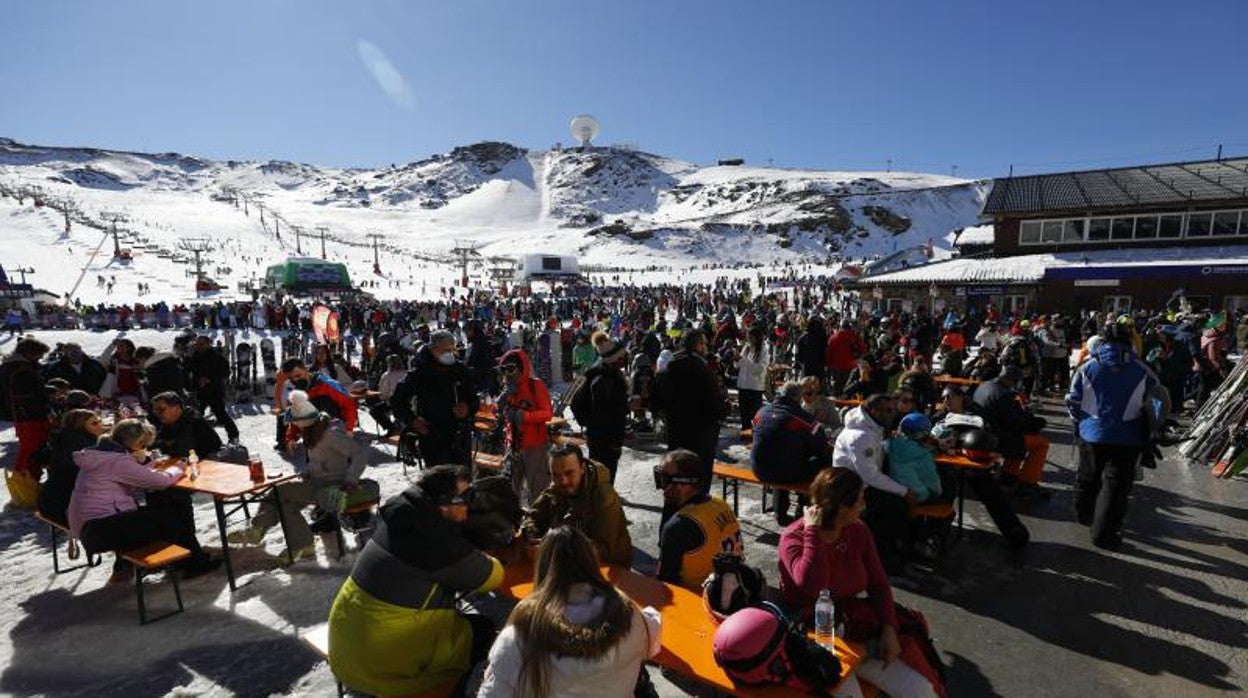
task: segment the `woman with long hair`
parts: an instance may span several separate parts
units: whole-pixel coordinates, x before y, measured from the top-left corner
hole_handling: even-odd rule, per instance
[[[900,615],[870,530],[859,518],[866,506],[864,481],[854,470],[828,467],[817,475],[810,488],[811,505],[806,507],[803,518],[785,528],[779,545],[781,590],[786,605],[808,618],[812,617],[815,604],[822,590],[830,590],[839,615],[846,618],[846,637],[868,643],[873,653],[856,668],[856,674],[896,698],[926,698],[943,694],[943,688],[918,639],[901,631]],[[841,694],[854,695],[852,690]]]
[[[79,451],[94,446],[106,430],[100,417],[92,410],[76,408],[67,410],[61,417],[58,426],[52,433],[49,440],[51,455],[47,478],[39,494],[38,509],[45,516],[62,523],[67,522],[67,512],[79,472],[78,466],[74,463],[74,454]]]
[[[740,351],[737,376],[737,385],[739,393],[739,407],[742,429],[751,429],[753,418],[763,404],[764,392],[767,388],[769,370],[772,360],[770,345],[765,341],[762,327],[755,325],[748,330],[745,346]]]
[[[643,661],[658,654],[662,631],[656,611],[640,609],[603,577],[590,540],[574,528],[563,526],[547,533],[537,552],[534,589],[528,597],[518,603],[490,651],[489,664],[478,695],[482,698],[568,696],[591,696],[595,698],[633,695]]]

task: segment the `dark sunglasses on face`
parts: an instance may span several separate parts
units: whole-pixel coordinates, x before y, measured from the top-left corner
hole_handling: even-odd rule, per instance
[[[661,465],[656,465],[653,471],[655,485],[656,489],[664,489],[669,485],[700,485],[701,479],[695,476],[671,474],[664,472]]]
[[[502,366],[499,370],[503,373],[508,374],[514,374],[519,372],[519,367],[512,364]]]

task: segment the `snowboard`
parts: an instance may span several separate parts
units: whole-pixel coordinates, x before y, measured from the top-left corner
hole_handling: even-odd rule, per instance
[[[252,380],[252,369],[254,358],[254,350],[252,344],[243,341],[235,347],[234,380],[236,391],[235,403],[251,402],[254,398],[253,392],[254,388]]]
[[[274,344],[272,339],[266,337],[260,343],[261,354],[265,377],[265,384],[271,386],[276,383],[277,364]]]

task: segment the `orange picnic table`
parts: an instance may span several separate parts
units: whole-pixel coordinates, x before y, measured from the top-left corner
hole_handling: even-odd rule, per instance
[[[621,591],[639,605],[654,607],[662,615],[662,651],[650,662],[723,692],[740,696],[775,697],[805,695],[800,690],[778,686],[764,688],[735,685],[715,661],[712,652],[712,641],[716,626],[704,606],[700,595],[682,587],[665,583],[627,568],[611,566],[602,568],[603,574]],[[502,595],[519,601],[532,591],[533,563],[523,552],[518,555],[519,559],[505,567],[504,581],[497,591]],[[841,664],[842,680],[852,672],[864,658],[865,650],[861,645],[846,642],[839,637],[835,640],[836,654]]]
[[[956,493],[957,503],[957,528],[959,537],[963,534],[963,528],[965,495],[965,472],[970,471],[982,471],[992,469],[993,462],[972,459],[960,454],[937,453],[934,458],[936,464],[956,468],[957,480],[957,489]]]
[[[277,509],[284,537],[287,537],[287,526],[281,504],[278,484],[296,479],[298,475],[292,471],[269,474],[263,482],[257,483],[251,481],[248,466],[202,459],[199,463],[200,476],[192,480],[187,472],[172,487],[179,490],[209,494],[213,499],[222,547],[225,568],[231,592],[237,589],[227,533],[227,519],[241,510],[246,513],[248,504],[259,503],[267,499],[273,499]],[[185,459],[170,458],[161,462],[156,468],[162,469],[179,462],[185,469]],[[287,544],[288,561],[293,563],[293,553]]]
[[[944,374],[934,376],[934,381],[939,384],[948,384],[966,386],[977,386],[982,382],[975,379],[949,376]]]

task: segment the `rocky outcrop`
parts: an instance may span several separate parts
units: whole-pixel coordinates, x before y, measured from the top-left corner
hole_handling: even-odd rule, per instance
[[[910,229],[912,222],[910,218],[896,214],[886,207],[873,205],[862,206],[862,212],[875,224],[894,234],[900,234]]]

